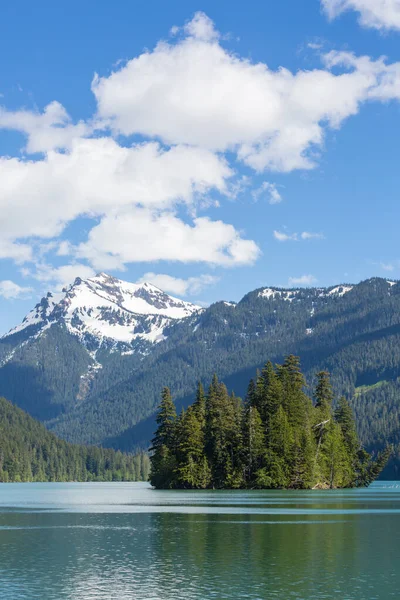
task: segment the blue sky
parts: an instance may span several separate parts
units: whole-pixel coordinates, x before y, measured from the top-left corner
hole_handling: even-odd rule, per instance
[[[132,282],[146,278],[167,291],[194,302],[209,303],[219,299],[238,300],[248,291],[263,286],[331,285],[341,282],[356,282],[374,275],[400,279],[398,169],[400,90],[400,0],[288,0],[256,2],[161,2],[97,1],[58,3],[43,1],[34,5],[26,1],[3,3],[0,12],[0,208],[0,333],[15,325],[48,289],[60,289],[77,277],[105,271]]]

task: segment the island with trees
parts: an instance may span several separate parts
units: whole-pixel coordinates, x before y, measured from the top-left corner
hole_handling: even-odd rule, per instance
[[[319,372],[312,399],[305,392],[305,379],[301,371],[298,357],[289,355],[281,366],[268,362],[255,380],[250,381],[245,401],[229,393],[225,385],[214,376],[206,394],[199,382],[195,402],[178,416],[169,389],[164,387],[157,417],[157,430],[152,441],[150,482],[156,489],[323,489],[365,487],[377,478],[389,459],[392,450],[389,446],[374,458],[363,448],[357,434],[356,425],[350,405],[344,397],[335,402],[328,372]]]

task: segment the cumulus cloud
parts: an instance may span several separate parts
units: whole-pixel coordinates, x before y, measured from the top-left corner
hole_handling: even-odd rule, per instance
[[[267,198],[270,204],[277,204],[283,201],[282,196],[278,190],[276,184],[264,181],[259,188],[253,190],[252,195],[255,200],[258,200],[263,198]]]
[[[68,153],[50,151],[43,160],[28,161],[15,158],[0,158],[0,175],[2,182],[0,190],[0,228],[10,240],[32,236],[51,238],[60,234],[68,223],[83,215],[100,219],[100,223],[90,233],[87,247],[91,249],[88,255],[100,269],[116,268],[116,262],[111,255],[117,257],[118,268],[126,261],[171,259],[185,262],[187,255],[193,260],[233,265],[251,263],[258,253],[254,242],[242,240],[239,233],[231,225],[199,219],[194,230],[172,212],[180,205],[196,206],[196,202],[213,190],[223,194],[232,172],[224,159],[206,149],[180,146],[164,149],[155,141],[124,148],[111,138],[104,137],[96,139],[76,139]],[[29,247],[25,245],[4,245],[4,252],[17,258],[29,258]],[[185,241],[186,247],[176,247],[170,252],[170,237],[175,233],[186,232]],[[131,224],[131,230],[122,238],[115,235],[109,224],[122,228],[124,219]],[[71,248],[65,240],[58,250],[59,255],[71,254]],[[222,235],[221,239],[208,243],[206,229],[213,235]],[[167,220],[160,218],[158,211],[170,211]],[[200,247],[195,248],[196,240],[208,247],[210,252]],[[109,240],[99,238],[99,232],[105,232]],[[109,253],[111,239],[113,249]]]
[[[138,280],[138,283],[149,282],[166,292],[178,295],[179,296],[194,295],[203,290],[206,286],[214,284],[220,279],[215,276],[204,274],[197,277],[192,277],[185,279],[173,277],[167,274],[158,274],[151,272],[143,274],[143,277]]]
[[[99,216],[119,207],[140,205],[159,209],[182,203],[191,204],[196,194],[204,194],[212,189],[224,192],[226,178],[230,177],[231,171],[224,160],[205,149],[177,147],[165,150],[153,142],[126,147],[121,146],[111,138],[74,140],[70,153],[50,151],[43,160],[31,161],[5,157],[0,158],[0,176],[2,183],[0,189],[1,227],[5,234],[14,238],[30,236],[51,237],[59,234],[67,223],[81,215]]]
[[[153,213],[143,208],[138,208],[124,213],[110,214],[103,218],[101,222],[90,231],[88,241],[77,247],[77,256],[84,258],[98,269],[117,269],[130,262],[149,262],[161,260],[168,260],[186,263],[204,262],[227,267],[231,266],[251,264],[257,259],[260,251],[254,241],[243,239],[234,227],[221,221],[213,221],[206,217],[196,217],[192,224],[184,222],[171,212]]]
[[[16,299],[27,295],[33,290],[29,287],[25,287],[21,286],[10,280],[2,280],[0,283],[0,296],[6,299]]]
[[[369,99],[371,91],[379,86],[379,73],[370,69],[355,68],[351,73],[333,73],[329,67],[294,73],[282,67],[275,71],[263,63],[255,63],[228,52],[220,43],[211,20],[202,13],[198,13],[185,29],[187,36],[172,44],[164,42],[134,58],[108,76],[94,78],[92,88],[98,103],[98,116],[106,122],[117,132],[125,135],[138,134],[162,139],[166,144],[189,144],[219,151],[234,150],[239,158],[258,171],[267,169],[286,172],[296,169],[309,169],[315,167],[315,151],[321,148],[327,127],[339,127],[346,118],[357,113],[362,102]]]
[[[334,19],[341,14],[347,11],[356,11],[359,16],[359,21],[362,26],[382,30],[400,30],[400,0],[322,0],[322,4],[330,19]]]
[[[274,230],[273,235],[276,240],[280,242],[293,241],[307,240],[320,239],[324,239],[324,235],[321,233],[317,233],[309,232],[305,231],[300,233],[292,233],[290,234],[282,231]]]
[[[35,272],[24,273],[25,275],[29,275],[35,279],[46,284],[57,292],[68,286],[78,277],[85,279],[95,276],[95,271],[90,267],[86,265],[78,263],[65,265],[57,267],[52,266],[44,263],[37,265]]]
[[[21,264],[31,260],[33,255],[32,248],[29,244],[23,243],[15,243],[10,240],[6,240],[3,232],[3,239],[0,239],[0,259],[5,258],[9,258],[13,260],[16,264]],[[2,217],[0,214],[0,234],[1,232],[1,225]]]
[[[91,84],[97,103],[97,113],[88,122],[74,122],[60,103],[52,102],[41,111],[0,109],[0,127],[20,131],[26,136],[25,150],[32,158],[0,157],[0,258],[7,256],[19,262],[32,260],[31,239],[55,240],[71,222],[83,216],[93,220],[86,240],[75,247],[66,240],[57,250],[59,255],[82,261],[97,269],[123,268],[127,263],[166,260],[207,263],[224,266],[252,264],[260,253],[256,243],[229,224],[198,215],[201,208],[220,203],[223,196],[232,197],[245,187],[250,190],[249,176],[241,176],[233,169],[237,158],[257,171],[288,171],[313,168],[328,128],[339,128],[347,117],[357,114],[363,102],[400,99],[400,65],[337,51],[322,56],[322,68],[294,73],[283,67],[273,70],[263,63],[255,63],[227,51],[213,22],[203,13],[196,14],[170,43],[164,42],[117,67],[109,76],[96,76]],[[276,184],[265,181],[260,188],[272,204],[282,199]],[[310,239],[317,234],[291,234],[276,232],[276,240]],[[143,142],[131,142],[130,135],[143,136]]]
[[[289,284],[290,286],[297,285],[305,286],[314,284],[318,281],[315,276],[311,275],[303,275],[299,277],[290,277],[289,280]]]
[[[54,149],[64,149],[70,147],[74,139],[88,135],[92,132],[93,127],[82,121],[77,124],[73,124],[70,117],[65,109],[59,102],[54,101],[47,105],[42,113],[34,111],[26,110],[9,111],[0,106],[0,129],[6,129],[19,131],[27,136],[27,143],[24,149],[27,153],[44,153]]]

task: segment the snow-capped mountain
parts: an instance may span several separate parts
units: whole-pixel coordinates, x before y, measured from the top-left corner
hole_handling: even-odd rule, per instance
[[[337,297],[341,297],[353,289],[354,285],[343,285],[345,284],[328,288],[298,288],[292,289],[270,288],[265,288],[258,292],[259,297],[269,299],[279,299],[291,302],[296,299],[303,299],[306,295],[318,298]],[[392,284],[395,282],[387,282]]]
[[[177,401],[183,405],[193,397],[198,380],[207,383],[215,373],[244,398],[248,381],[268,359],[279,363],[286,354],[293,353],[301,357],[307,381],[311,386],[316,372],[321,369],[331,371],[336,394],[353,399],[355,408],[364,420],[363,437],[374,448],[393,424],[399,432],[400,410],[400,283],[376,277],[354,285],[341,283],[330,287],[287,289],[265,286],[249,292],[237,303],[221,300],[204,309],[170,296],[149,283],[131,284],[101,273],[95,277],[85,280],[78,279],[61,293],[49,293],[26,317],[23,322],[0,339],[0,396],[4,396],[43,422],[60,436],[74,442],[108,445],[129,450],[146,446],[154,430],[153,416],[163,387],[168,385]],[[394,440],[400,456],[400,435]],[[370,415],[370,427],[365,416]]]
[[[150,283],[135,284],[117,279],[104,273],[100,273],[94,277],[84,280],[77,278],[71,286],[61,292],[53,293],[49,292],[28,314],[19,325],[10,330],[2,339],[24,332],[27,336],[37,338],[54,324],[64,324],[69,333],[77,337],[93,349],[104,346],[108,347],[119,346],[123,349],[133,345],[137,346],[137,342],[157,343],[165,338],[164,331],[173,322],[203,310],[198,306],[170,296]]]

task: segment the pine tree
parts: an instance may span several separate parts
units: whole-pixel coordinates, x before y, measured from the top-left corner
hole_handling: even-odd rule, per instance
[[[197,417],[203,429],[205,426],[206,402],[206,397],[202,383],[198,382],[197,386],[196,397],[194,404],[194,409]]]
[[[315,402],[315,406],[318,410],[319,415],[321,418],[321,420],[328,417],[331,413],[332,404],[333,400],[333,392],[332,387],[330,381],[330,377],[329,373],[325,371],[320,371],[322,372],[317,373],[317,383],[314,394]]]
[[[265,440],[263,424],[257,408],[247,403],[244,413],[243,432],[243,458],[244,476],[247,484],[251,486],[254,481],[256,472],[262,468],[265,457]]]
[[[185,414],[184,412],[179,421],[177,429],[177,457],[178,461],[177,472],[177,486],[192,489],[202,489],[207,487],[210,482],[211,474],[204,452],[204,433],[201,422],[198,417],[196,402],[193,406],[189,407]]]
[[[341,398],[334,413],[332,408],[333,396],[328,373],[320,371],[314,395],[315,407],[305,392],[305,381],[300,369],[299,358],[288,355],[283,365],[278,365],[276,369],[268,362],[255,381],[250,382],[244,410],[241,400],[233,394],[229,396],[226,388],[214,374],[206,397],[199,383],[194,404],[177,419],[174,405],[169,390],[164,389],[157,419],[158,428],[153,441],[151,481],[156,487],[201,489],[208,488],[293,488],[297,489],[349,487],[368,485],[378,476],[389,457],[391,449],[384,450],[375,460],[360,446],[352,412],[346,400]],[[86,463],[95,474],[103,469],[102,458],[92,453],[87,455]],[[123,463],[116,475],[121,478],[127,478],[127,468]],[[58,473],[61,467],[54,463],[53,472]],[[6,462],[2,459],[4,471]],[[23,456],[18,459],[24,463]]]
[[[162,392],[161,401],[156,420],[158,427],[152,442],[152,446],[150,450],[152,454],[151,459],[151,471],[150,482],[156,487],[161,488],[174,486],[174,478],[176,463],[175,448],[176,418],[176,410],[169,388],[165,387]]]
[[[340,425],[343,435],[345,445],[353,464],[357,457],[357,454],[360,448],[360,444],[356,430],[354,415],[350,406],[345,397],[341,397],[334,415],[336,422]]]

